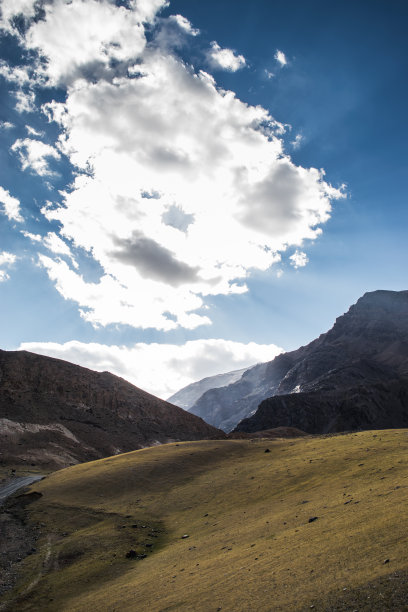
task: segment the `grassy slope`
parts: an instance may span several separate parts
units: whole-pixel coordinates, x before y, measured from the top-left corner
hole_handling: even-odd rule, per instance
[[[47,525],[40,551],[24,561],[26,584],[38,574],[42,576],[34,589],[11,605],[11,609],[68,612],[97,610],[101,612],[149,611],[240,611],[305,610],[313,606],[318,610],[408,610],[406,575],[408,568],[408,533],[405,520],[408,497],[408,432],[391,430],[322,438],[269,441],[228,440],[170,444],[76,466],[55,473],[33,488],[44,496],[30,506],[31,517]],[[149,555],[143,560],[127,559],[124,554],[131,548]],[[307,520],[315,515],[319,518],[310,524]]]

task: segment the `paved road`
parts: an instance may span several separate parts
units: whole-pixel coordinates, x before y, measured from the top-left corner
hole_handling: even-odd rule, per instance
[[[16,477],[10,482],[3,486],[0,486],[0,506],[4,503],[7,498],[19,489],[27,486],[43,478],[43,475],[35,475],[37,476]]]

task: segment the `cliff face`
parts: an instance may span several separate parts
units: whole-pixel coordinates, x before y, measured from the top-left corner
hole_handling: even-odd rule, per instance
[[[277,386],[273,397],[264,400],[255,413],[238,424],[236,430],[248,432],[279,426],[294,426],[311,433],[321,433],[360,429],[403,427],[408,427],[408,292],[375,291],[364,295],[345,315],[337,319],[332,329],[307,346],[292,353],[293,363]]]
[[[107,372],[99,373],[67,362],[22,351],[12,352],[0,351],[0,461],[11,463],[22,461],[37,464],[47,464],[60,467],[170,441],[193,440],[217,437],[222,437],[222,433],[195,416],[186,412],[143,391],[122,379]]]
[[[240,380],[226,387],[209,390],[203,394],[190,410],[210,423],[227,431],[233,429],[238,422],[253,415],[262,401],[269,397],[294,394],[299,397],[291,402],[291,415],[293,410],[293,402],[303,402],[299,394],[314,392],[342,392],[347,388],[358,387],[364,396],[365,389],[378,382],[405,379],[408,375],[408,292],[376,291],[364,295],[348,312],[337,319],[332,329],[309,344],[294,351],[279,355],[273,361],[255,366],[243,374]],[[293,425],[302,428],[301,424],[295,425],[289,422],[291,418],[288,414],[284,422],[273,421],[268,427]],[[278,399],[274,399],[273,406],[277,406]],[[248,425],[238,426],[237,431]]]

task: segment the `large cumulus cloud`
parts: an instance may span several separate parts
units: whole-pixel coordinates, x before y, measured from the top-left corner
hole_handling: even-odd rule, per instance
[[[304,240],[316,238],[330,215],[332,200],[341,197],[341,192],[329,185],[320,169],[297,167],[283,149],[282,136],[283,128],[264,108],[243,103],[233,92],[220,89],[211,75],[184,63],[176,53],[182,39],[200,34],[181,16],[157,20],[156,14],[166,3],[162,0],[135,0],[122,7],[106,0],[56,0],[44,4],[41,19],[32,20],[33,2],[19,2],[17,11],[26,17],[26,32],[19,35],[23,46],[38,53],[36,82],[65,88],[65,102],[51,101],[43,106],[43,112],[60,127],[58,150],[69,159],[77,174],[71,187],[64,192],[62,204],[47,204],[41,211],[49,221],[57,221],[61,238],[91,254],[105,271],[98,282],[88,283],[76,269],[57,257],[41,256],[40,260],[61,295],[78,303],[83,316],[94,324],[123,323],[166,330],[179,326],[190,328],[211,322],[201,309],[208,295],[246,292],[245,280],[252,270],[267,270],[289,246],[301,246]],[[3,9],[3,20],[12,32],[12,4],[7,0]]]

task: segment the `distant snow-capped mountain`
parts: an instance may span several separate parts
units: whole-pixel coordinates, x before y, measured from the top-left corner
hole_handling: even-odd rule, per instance
[[[242,369],[233,371],[208,377],[202,379],[196,382],[190,384],[180,390],[167,399],[167,401],[188,411],[202,395],[208,390],[227,386],[239,380],[245,371],[251,368],[244,368]]]

